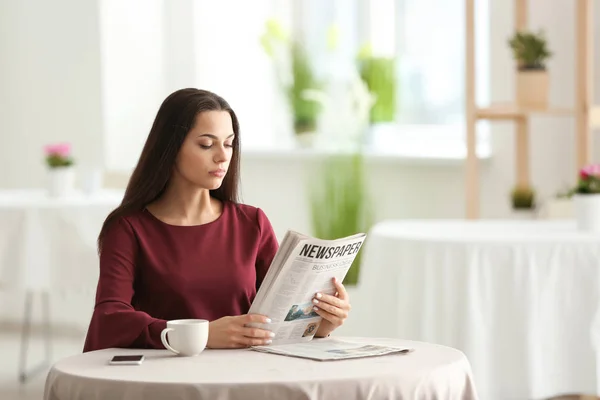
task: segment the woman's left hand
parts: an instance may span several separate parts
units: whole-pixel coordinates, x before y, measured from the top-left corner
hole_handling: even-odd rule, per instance
[[[347,318],[351,307],[349,301],[349,297],[342,283],[333,278],[333,282],[338,293],[334,296],[321,293],[317,293],[313,299],[314,309],[316,313],[320,315],[323,319],[315,335],[317,337],[326,337],[337,328],[342,325]]]

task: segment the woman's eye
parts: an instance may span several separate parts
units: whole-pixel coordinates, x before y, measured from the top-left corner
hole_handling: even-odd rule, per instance
[[[203,149],[209,149],[213,147],[213,144],[204,144],[200,143],[199,146]],[[224,147],[228,148],[232,148],[234,146],[231,144],[224,144]]]

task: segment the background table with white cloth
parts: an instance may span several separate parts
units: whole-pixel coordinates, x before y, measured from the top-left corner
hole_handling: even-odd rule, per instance
[[[88,195],[79,193],[59,198],[49,198],[44,190],[27,189],[23,190],[0,190],[0,287],[4,290],[18,289],[43,290],[70,286],[74,289],[97,280],[98,264],[96,242],[101,226],[109,212],[119,205],[123,196],[123,191],[102,190],[97,193]]]
[[[419,343],[390,339],[342,338],[355,342],[414,348],[414,352],[349,360],[319,361],[262,353],[248,349],[230,350],[207,349],[197,357],[178,357],[166,350],[110,349],[85,353],[61,360],[53,366],[46,379],[44,400],[118,399],[127,400],[250,399],[270,400],[295,399],[342,399],[347,400],[432,399],[477,400],[477,391],[473,384],[470,364],[463,353],[455,349],[428,343]],[[146,358],[142,365],[116,366],[107,364],[113,355],[144,354]]]
[[[23,382],[43,369],[52,359],[52,340],[57,326],[81,326],[88,321],[93,311],[94,297],[99,272],[96,241],[105,218],[122,200],[123,192],[103,190],[93,194],[76,193],[61,197],[48,197],[45,190],[0,190],[0,274],[1,316],[3,320],[17,320],[21,328],[20,355],[18,367],[19,379]],[[45,360],[32,368],[29,356],[31,332],[40,322],[43,326],[46,354]],[[70,304],[70,308],[52,306],[58,296],[67,297],[65,303]]]
[[[101,190],[92,194],[76,192],[68,196],[52,198],[42,189],[16,189],[12,190],[0,190],[0,294],[2,298],[0,311],[3,319],[22,321],[25,294],[35,294],[34,315],[39,315],[40,306],[39,293],[47,293],[69,305],[69,297],[76,300],[66,308],[53,301],[52,325],[62,325],[77,321],[75,325],[82,325],[90,316],[79,311],[86,310],[91,314],[98,274],[97,236],[106,217],[122,201],[123,191],[115,190]]]
[[[471,363],[479,394],[484,399],[539,399],[567,392],[596,393],[598,384],[595,345],[599,334],[596,322],[600,296],[600,235],[577,232],[574,222],[550,220],[496,221],[420,221],[384,221],[374,227],[365,243],[360,281],[353,304],[353,318],[361,323],[355,330],[358,335],[395,337],[444,344],[464,351]]]

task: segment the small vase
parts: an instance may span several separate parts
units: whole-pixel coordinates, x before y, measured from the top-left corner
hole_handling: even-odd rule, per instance
[[[544,205],[542,209],[542,214],[543,218],[552,219],[574,219],[573,202],[570,198],[555,198],[547,201]]]
[[[313,148],[316,140],[317,124],[316,119],[294,119],[294,128],[295,140],[297,144],[300,148]]]
[[[317,134],[314,132],[305,132],[303,133],[299,133],[295,135],[297,144],[301,148],[314,148],[317,137]]]
[[[49,197],[62,197],[71,194],[75,185],[75,173],[74,168],[69,166],[70,167],[59,167],[49,168],[47,176],[48,191]]]
[[[542,69],[524,69],[517,72],[517,101],[519,106],[526,109],[540,110],[544,110],[548,107],[549,81],[549,76],[547,71]]]
[[[585,232],[600,233],[600,194],[577,194],[573,196],[575,213],[578,230]]]
[[[528,220],[537,219],[537,210],[534,208],[513,208],[511,214],[512,219],[519,220]]]

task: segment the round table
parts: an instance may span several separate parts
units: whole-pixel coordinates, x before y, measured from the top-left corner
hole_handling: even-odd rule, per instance
[[[393,220],[379,223],[371,231],[363,249],[360,283],[352,300],[356,335],[366,336],[377,335],[437,343],[459,349],[465,353],[471,363],[479,395],[490,400],[547,398],[562,393],[596,393],[598,381],[596,347],[600,339],[598,312],[600,301],[600,235],[579,232],[572,220]],[[386,319],[369,310],[385,304]]]
[[[343,338],[350,341],[411,347],[415,350],[407,354],[397,354],[358,359],[331,361],[316,361],[257,352],[249,349],[231,350],[206,350],[197,357],[179,357],[165,350],[110,349],[85,353],[61,360],[53,366],[47,377],[44,400],[112,399],[127,400],[141,400],[168,399],[172,400],[211,399],[227,400],[242,399],[345,399],[432,399],[475,400],[477,396],[472,380],[470,365],[463,353],[451,348],[432,344],[389,339]],[[147,357],[141,366],[109,366],[108,361],[116,354],[143,354]]]

